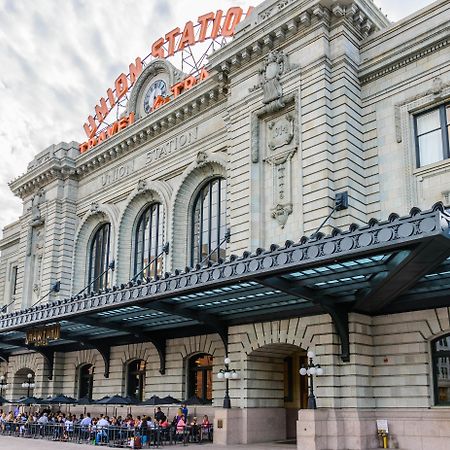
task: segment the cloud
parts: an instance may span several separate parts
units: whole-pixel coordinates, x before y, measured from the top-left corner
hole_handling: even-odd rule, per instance
[[[7,182],[23,173],[34,155],[50,145],[61,141],[84,140],[83,124],[99,99],[113,83],[119,73],[127,70],[129,64],[138,56],[143,57],[150,53],[152,43],[158,38],[177,26],[182,27],[187,20],[195,20],[203,13],[239,4],[245,9],[257,3],[250,0],[212,0],[208,1],[164,0],[149,2],[126,0],[121,2],[76,0],[55,1],[51,0],[0,0],[0,68],[0,96],[2,103],[0,110],[2,163],[0,167],[0,228],[19,217],[21,213],[21,204],[8,189]],[[416,0],[396,2],[385,0],[375,0],[391,20],[396,20],[428,4],[430,0]]]

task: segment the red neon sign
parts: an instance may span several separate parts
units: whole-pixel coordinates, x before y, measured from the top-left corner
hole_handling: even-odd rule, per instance
[[[203,42],[207,39],[215,39],[220,36],[225,37],[233,36],[236,27],[244,15],[242,8],[238,7],[231,7],[225,14],[220,10],[198,16],[198,22],[195,26],[191,20],[185,24],[183,31],[178,27],[170,31],[158,39],[152,44],[150,57],[158,58],[168,58],[190,46]],[[83,127],[89,141],[95,137],[100,125],[104,123],[107,116],[132,87],[143,70],[143,61],[138,56],[134,63],[129,64],[129,76],[122,73],[115,79],[114,88],[107,88],[106,97],[101,97],[94,109],[96,114],[89,116]],[[248,16],[254,8],[250,7],[244,16]],[[199,28],[199,33],[194,33],[194,27]],[[83,147],[85,152],[87,147]]]

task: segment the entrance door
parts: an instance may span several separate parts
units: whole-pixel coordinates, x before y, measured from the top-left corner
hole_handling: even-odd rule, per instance
[[[284,404],[286,411],[286,435],[287,439],[296,439],[296,424],[298,416],[298,410],[307,407],[307,378],[300,376],[299,371],[301,367],[307,365],[307,357],[304,351],[298,351],[284,358]]]

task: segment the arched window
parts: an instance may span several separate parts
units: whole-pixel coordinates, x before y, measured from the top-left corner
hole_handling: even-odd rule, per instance
[[[191,266],[200,263],[209,255],[209,260],[213,261],[217,261],[219,257],[225,259],[226,244],[224,243],[218,248],[220,243],[224,240],[226,232],[226,181],[222,178],[215,178],[205,184],[197,195],[194,202],[193,209],[192,227],[191,240],[192,244],[191,253]]]
[[[160,257],[148,267],[147,266],[155,259],[157,255],[161,253],[163,246],[163,206],[159,203],[155,203],[148,206],[141,214],[138,219],[135,236],[135,247],[134,270],[134,274],[139,274],[140,278],[147,277],[155,277],[161,274],[163,267],[163,256]]]
[[[107,288],[109,284],[108,272],[110,247],[110,223],[105,223],[99,228],[98,228],[93,237],[90,248],[89,261],[89,283],[93,283],[90,286],[90,291],[96,291]]]
[[[78,398],[86,398],[90,400],[92,399],[93,383],[94,370],[94,366],[90,364],[83,364],[79,369],[79,379],[78,394]]]
[[[143,401],[144,393],[145,382],[146,362],[143,360],[134,360],[129,363],[127,369],[128,374],[127,381],[127,395],[139,401]]]
[[[191,357],[188,362],[188,397],[196,396],[205,402],[212,402],[212,373],[213,359],[212,355],[202,353],[204,354],[198,354]]]
[[[440,405],[450,405],[450,334],[434,341],[432,345],[434,381],[435,404]]]

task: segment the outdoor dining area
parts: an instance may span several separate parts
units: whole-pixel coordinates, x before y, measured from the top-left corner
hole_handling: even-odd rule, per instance
[[[211,442],[213,438],[213,426],[207,414],[196,416],[205,411],[203,403],[196,395],[182,402],[170,396],[161,398],[155,395],[143,402],[138,403],[135,399],[118,395],[108,396],[98,400],[90,400],[86,398],[77,399],[63,395],[59,395],[51,398],[43,399],[29,396],[11,402],[0,396],[0,435],[15,436],[19,438],[44,439],[56,441],[98,445],[120,448],[157,448],[167,445],[186,445],[193,443]],[[133,408],[139,408],[140,413],[133,412]]]

